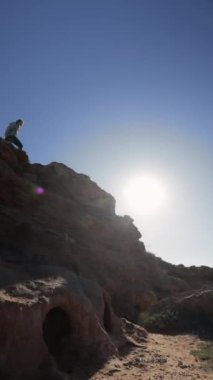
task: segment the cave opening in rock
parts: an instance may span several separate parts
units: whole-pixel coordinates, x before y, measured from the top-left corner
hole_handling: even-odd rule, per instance
[[[112,326],[111,315],[111,311],[109,306],[105,301],[104,311],[103,320],[104,326],[107,332],[110,333],[112,332]]]
[[[70,321],[68,316],[63,309],[59,307],[55,307],[48,312],[44,321],[43,326],[43,337],[46,344],[51,355],[54,356],[58,364],[60,365],[61,360],[66,350],[67,344],[70,338]]]

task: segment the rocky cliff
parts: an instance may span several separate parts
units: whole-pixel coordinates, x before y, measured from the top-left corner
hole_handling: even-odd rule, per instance
[[[0,140],[0,308],[1,312],[0,327],[0,370],[1,378],[22,379],[24,375],[29,379],[65,379],[69,372],[74,380],[76,363],[93,364],[100,363],[112,355],[117,355],[121,346],[128,340],[121,328],[119,317],[124,317],[136,322],[141,313],[159,302],[166,297],[177,297],[181,294],[205,287],[211,289],[213,282],[213,270],[209,268],[187,268],[166,263],[146,251],[139,232],[129,216],[119,217],[115,212],[115,201],[113,197],[98,187],[88,176],[78,173],[62,164],[54,162],[48,165],[30,164],[26,154],[15,149],[4,141]]]

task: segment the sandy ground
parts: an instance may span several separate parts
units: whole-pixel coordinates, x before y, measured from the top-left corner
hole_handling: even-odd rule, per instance
[[[98,380],[110,378],[114,380],[128,379],[131,380],[135,379],[150,380],[159,380],[163,379],[168,380],[173,380],[186,379],[190,380],[197,379],[204,379],[213,380],[213,372],[210,372],[204,369],[201,362],[196,359],[192,354],[191,351],[196,349],[201,341],[198,337],[189,335],[183,335],[171,336],[156,334],[150,334],[147,343],[142,342],[141,347],[132,347],[123,352],[119,359],[115,357],[89,379]]]

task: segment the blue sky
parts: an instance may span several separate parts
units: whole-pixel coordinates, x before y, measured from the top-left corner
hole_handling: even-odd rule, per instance
[[[213,115],[213,49],[212,45],[213,31],[213,2],[208,0],[90,0],[0,0],[0,71],[1,75],[0,98],[1,117],[0,126],[1,135],[10,121],[23,117],[26,123],[19,136],[32,162],[48,163],[52,161],[64,162],[78,172],[86,173],[103,188],[114,195],[117,201],[117,213],[122,214],[131,213],[148,249],[169,262],[190,265],[213,265],[213,243],[211,235],[213,229],[212,160],[213,131],[212,127]],[[167,207],[153,217],[132,214],[123,200],[123,188],[136,175],[140,176],[145,172],[151,173],[162,180],[168,188]]]

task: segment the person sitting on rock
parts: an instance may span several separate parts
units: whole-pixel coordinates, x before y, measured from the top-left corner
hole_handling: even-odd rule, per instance
[[[21,119],[19,119],[15,122],[11,122],[8,126],[5,132],[5,140],[15,145],[20,150],[22,150],[23,146],[19,139],[18,140],[17,135],[19,131],[20,127],[22,127],[24,123],[25,122]]]

